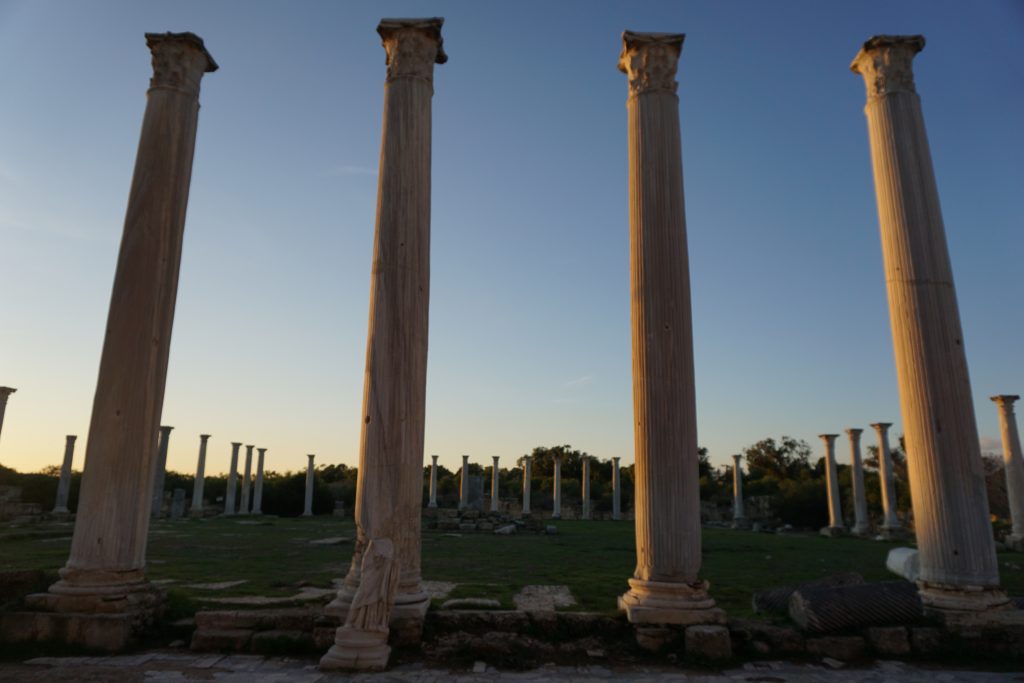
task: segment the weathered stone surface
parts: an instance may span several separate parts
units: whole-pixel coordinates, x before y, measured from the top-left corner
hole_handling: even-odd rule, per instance
[[[888,627],[871,627],[866,630],[867,639],[873,649],[877,654],[885,656],[898,656],[907,654],[911,651],[908,628],[900,626],[892,626]]]
[[[686,658],[695,661],[721,663],[732,659],[732,649],[729,631],[726,627],[713,625],[698,625],[686,627],[684,640]]]
[[[258,654],[281,655],[292,655],[316,650],[312,631],[290,630],[276,630],[259,631],[253,634],[250,644],[250,650]]]
[[[255,632],[250,629],[205,629],[194,632],[189,649],[196,652],[241,652],[246,651]]]
[[[501,606],[499,601],[491,599],[479,598],[456,598],[445,601],[441,606],[441,609],[450,609],[454,610],[461,609],[500,609]]]
[[[823,636],[825,637],[807,638],[805,642],[807,654],[823,657],[832,657],[847,662],[860,660],[865,657],[866,647],[865,639],[860,636]]]
[[[299,608],[291,609],[268,609],[200,611],[195,614],[196,629],[207,630],[235,630],[240,629],[265,630],[306,631],[311,630],[317,617],[316,611]]]
[[[771,613],[784,614],[788,612],[790,598],[794,592],[802,589],[822,587],[834,587],[864,584],[864,578],[857,572],[846,572],[827,576],[822,578],[791,585],[776,587],[754,593],[752,603],[754,611],[758,613]]]
[[[926,656],[937,654],[943,649],[943,635],[941,629],[930,627],[912,627],[910,630],[910,642],[914,654]]]
[[[775,625],[761,621],[749,620],[732,620],[729,625],[730,631],[737,644],[750,643],[752,649],[756,651],[770,651],[784,655],[802,654],[805,650],[804,636],[794,628]],[[761,643],[765,648],[758,647],[756,643]]]

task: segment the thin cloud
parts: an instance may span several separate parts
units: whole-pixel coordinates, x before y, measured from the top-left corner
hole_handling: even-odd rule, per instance
[[[585,375],[574,379],[569,380],[563,383],[563,387],[567,388],[587,386],[593,384],[594,380],[593,376],[589,375]]]

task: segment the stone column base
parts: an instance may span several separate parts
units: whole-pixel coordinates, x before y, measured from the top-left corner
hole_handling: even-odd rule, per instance
[[[905,528],[898,526],[882,526],[879,531],[879,535],[886,540],[901,540],[909,537],[909,533]]]
[[[368,631],[342,626],[337,631],[334,644],[320,660],[319,669],[324,671],[341,670],[358,671],[383,670],[387,665],[391,649],[387,644],[388,631]]]
[[[1010,534],[1004,538],[1004,543],[1008,550],[1019,552],[1024,552],[1024,535],[1020,535]]]
[[[854,526],[850,531],[851,535],[859,537],[868,537],[872,535],[870,527],[866,526]]]
[[[1018,610],[1004,591],[990,588],[967,586],[950,586],[919,581],[918,586],[925,615],[939,621],[948,630],[955,631],[965,628],[1002,625],[1024,625],[1024,611]]]
[[[731,529],[744,530],[750,530],[752,526],[751,521],[744,517],[739,518],[734,518],[731,524]]]
[[[820,535],[832,538],[840,537],[846,535],[846,531],[844,527],[836,526],[827,526],[829,527],[824,527],[819,531]]]
[[[430,603],[429,595],[422,590],[417,593],[401,593],[396,596],[396,601],[392,608],[389,620],[389,626],[391,633],[390,639],[393,644],[402,646],[417,645],[422,641],[423,626]]]
[[[694,584],[659,582],[631,578],[627,581],[632,588],[617,599],[619,609],[625,611],[629,622],[636,624],[688,625],[699,624],[726,624],[726,614],[722,609],[715,607],[715,602],[707,592],[708,584],[705,580]]]

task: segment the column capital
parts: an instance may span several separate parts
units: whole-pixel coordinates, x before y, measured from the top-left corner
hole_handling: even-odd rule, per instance
[[[246,447],[246,449],[251,451],[255,446],[252,444],[247,444]]]
[[[77,439],[77,435],[67,435],[66,438],[67,441],[71,441],[72,442],[76,440]]]
[[[623,45],[618,64],[619,70],[627,74],[630,98],[648,92],[663,91],[675,94],[678,84],[675,78],[685,34],[659,33],[642,33],[625,30],[622,35]]]
[[[465,454],[461,456],[463,460],[463,465],[467,464],[470,456]]]
[[[740,460],[743,457],[742,454],[735,454],[731,456],[737,464]]]
[[[439,457],[439,455],[431,455],[432,462],[435,466],[436,465]]]
[[[237,450],[242,446],[242,442],[231,442],[231,444],[233,448],[233,450]]]
[[[307,454],[307,456],[309,459],[310,463],[312,463],[315,457],[315,454]]]
[[[200,434],[200,436],[201,440],[205,441],[209,439],[212,436],[209,434]]]
[[[432,82],[433,64],[444,64],[447,60],[441,35],[444,19],[440,17],[416,19],[382,19],[377,28],[387,55],[386,59],[387,73],[386,82],[398,79],[411,79]]]
[[[16,393],[17,389],[10,387],[0,387],[0,400],[5,401],[11,393]]]
[[[1018,395],[997,395],[990,397],[990,400],[996,403],[999,408],[1008,412],[1013,412],[1013,405],[1015,401],[1019,400],[1020,396]]]
[[[618,463],[620,460],[620,456],[613,456],[611,459],[613,462]]]
[[[492,456],[492,458],[495,464],[497,464],[499,461],[500,456]]]
[[[840,435],[836,434],[819,434],[819,438],[828,443],[832,442]]]
[[[153,75],[150,85],[150,90],[157,89],[175,90],[197,98],[202,74],[217,71],[218,65],[206,49],[202,39],[191,32],[179,33],[168,32],[166,33],[146,33],[145,37],[152,56]]]
[[[912,62],[914,56],[924,48],[925,40],[922,35],[899,36],[895,35],[878,35],[872,37],[865,42],[851,64],[851,71],[861,74],[865,79],[868,101],[896,92],[916,92],[913,79]]]
[[[880,422],[876,423],[872,423],[868,425],[880,433],[887,431],[892,425],[892,423]]]
[[[844,431],[850,439],[854,439],[860,437],[864,430],[861,428],[846,428]]]
[[[262,447],[256,449],[258,453],[262,455],[263,454],[269,449]]]
[[[174,427],[173,426],[169,426],[161,425],[160,428],[161,432],[166,433],[168,433],[174,429]]]

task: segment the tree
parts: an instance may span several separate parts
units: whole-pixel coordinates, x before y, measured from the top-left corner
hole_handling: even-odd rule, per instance
[[[744,449],[743,454],[746,460],[749,478],[754,479],[770,477],[780,481],[791,478],[798,478],[801,473],[809,470],[810,447],[806,442],[783,435],[778,443],[772,438],[766,438]]]

